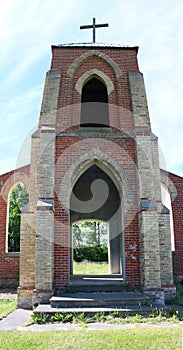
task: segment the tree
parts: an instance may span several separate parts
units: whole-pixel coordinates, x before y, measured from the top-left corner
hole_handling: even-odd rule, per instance
[[[107,226],[105,223],[97,221],[85,221],[81,223],[81,230],[84,232],[86,240],[87,245],[95,245],[106,244],[107,242],[107,241],[104,236],[105,235],[107,234]]]
[[[11,192],[9,199],[9,212],[8,233],[8,251],[11,252],[16,252],[20,251],[20,229],[21,215],[21,211],[22,207],[28,203],[28,198],[29,196],[26,187],[22,184],[20,183],[14,187]]]
[[[73,224],[73,253],[75,261],[80,262],[84,260],[97,262],[108,261],[108,239],[107,224],[103,222],[95,221],[84,221]]]
[[[74,248],[79,247],[81,247],[83,242],[83,236],[80,228],[78,224],[73,224],[72,231],[73,229],[73,246]]]
[[[97,221],[83,221],[73,225],[73,246],[75,247],[88,246],[94,246],[103,244],[107,244],[107,240],[108,241],[106,237],[107,233],[107,226],[105,223]]]

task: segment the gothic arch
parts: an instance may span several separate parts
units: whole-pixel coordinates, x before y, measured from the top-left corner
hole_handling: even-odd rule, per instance
[[[165,207],[167,207],[170,213],[170,223],[171,241],[171,246],[173,252],[175,249],[175,243],[174,226],[174,221],[172,209],[172,196],[169,189],[165,183],[166,182],[161,182],[161,190],[162,202]]]
[[[29,192],[29,188],[30,180],[28,176],[24,173],[20,171],[17,171],[17,172],[11,175],[4,184],[1,190],[1,195],[7,204],[9,194],[12,189],[15,185],[19,183],[23,183]]]
[[[114,60],[107,55],[98,51],[94,50],[91,51],[86,53],[77,58],[71,65],[68,71],[69,76],[70,76],[72,79],[76,71],[83,61],[88,58],[92,56],[96,56],[102,59],[109,64],[112,68],[115,74],[116,78],[118,78],[120,77],[122,73],[119,67]]]
[[[160,175],[161,173],[161,183],[165,185],[165,187],[169,190],[171,198],[172,203],[175,198],[176,198],[177,194],[177,190],[174,184],[170,179],[168,176],[168,172],[167,174],[163,171],[161,169]]]
[[[109,127],[110,124],[109,119],[108,96],[108,92],[105,84],[102,79],[97,76],[92,76],[83,86],[82,90],[81,101],[81,106],[80,127],[86,127],[90,126],[93,127]]]
[[[88,81],[93,77],[99,77],[106,86],[108,95],[114,90],[114,86],[112,81],[106,74],[101,71],[97,69],[94,68],[90,70],[85,72],[78,80],[75,87],[79,94],[81,95],[82,91],[82,89],[84,85]]]
[[[97,148],[86,152],[76,159],[70,167],[62,178],[59,190],[58,197],[60,201],[64,207],[69,209],[70,203],[70,196],[74,185],[79,178],[91,165],[95,164],[99,166],[112,180],[116,186],[120,194],[125,198],[129,196],[130,197],[132,189],[127,176],[123,170],[120,164],[114,160],[114,158],[105,153],[102,149]],[[127,205],[125,209],[128,210],[130,207],[130,202],[126,201]]]
[[[25,183],[20,180],[17,180],[11,187],[9,190],[7,201],[7,205],[6,224],[6,251],[7,253],[11,252],[15,252],[18,253],[20,248],[20,235],[21,215],[21,210],[20,206],[17,210],[17,205],[13,206],[13,213],[15,210],[15,215],[16,215],[13,220],[11,217],[11,226],[8,225],[10,225],[10,201],[12,194],[13,189],[19,188],[18,187],[18,185],[24,186],[26,190],[26,195],[27,193],[29,198],[29,190],[26,185]],[[13,230],[13,236],[10,238],[9,234],[12,228]],[[16,220],[19,220],[19,225],[18,232],[17,229],[18,221]],[[19,239],[17,238],[17,234],[19,234]],[[16,229],[14,232],[15,226],[16,224]],[[18,197],[13,197],[14,199]],[[11,227],[10,231],[9,231],[10,226]],[[13,241],[13,246],[12,243],[12,239]],[[16,196],[15,194],[16,192],[13,194]],[[27,202],[26,200],[26,204],[27,206]],[[24,198],[25,201],[25,197],[22,198]],[[25,192],[24,195],[25,196]]]
[[[111,178],[105,171],[101,169],[100,164],[95,161],[79,178],[73,187],[70,199],[70,224],[78,220],[84,220],[88,221],[95,220],[101,220],[107,222],[109,226],[108,235],[108,244],[109,270],[109,274],[119,274],[124,276],[124,241],[123,237],[124,235],[123,224],[124,220],[123,215],[123,204],[122,195],[118,190]],[[72,248],[72,230],[70,231],[71,243]],[[71,254],[71,267],[73,262],[72,258],[73,254]],[[72,268],[71,270],[71,276],[72,274]]]

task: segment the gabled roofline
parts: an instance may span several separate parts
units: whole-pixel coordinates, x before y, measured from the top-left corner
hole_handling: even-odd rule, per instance
[[[117,44],[113,44],[95,43],[70,43],[66,44],[68,43],[65,44],[51,45],[51,48],[59,48],[66,49],[70,48],[74,49],[85,48],[94,49],[92,48],[108,49],[125,50],[135,50],[137,54],[140,46],[128,46]]]

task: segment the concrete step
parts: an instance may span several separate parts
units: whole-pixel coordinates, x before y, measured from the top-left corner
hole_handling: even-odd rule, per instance
[[[52,296],[50,300],[50,304],[52,308],[81,308],[88,307],[86,308],[105,307],[114,307],[130,305],[139,305],[144,304],[151,303],[151,299],[146,295],[142,293],[122,292],[98,292],[94,293],[63,293],[59,296]]]

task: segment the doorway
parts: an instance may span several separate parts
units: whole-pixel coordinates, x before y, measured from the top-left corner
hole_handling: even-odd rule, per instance
[[[104,249],[106,255],[104,260],[94,257],[94,261],[98,259],[101,263],[107,262],[106,270],[103,274],[102,269],[98,269],[98,273],[94,272],[90,272],[89,275],[123,275],[124,249],[122,235],[122,201],[118,190],[111,177],[97,164],[93,164],[84,172],[76,182],[73,188],[70,200],[70,208],[71,242],[71,250],[70,254],[71,258],[70,267],[70,275],[78,274],[74,265],[77,259],[79,259],[86,262],[92,260],[88,258],[93,250],[93,255],[97,257],[97,249],[102,254],[101,250]],[[80,245],[80,249],[75,248]],[[84,274],[88,274],[86,269]],[[103,239],[102,236],[102,230],[103,232]],[[102,244],[106,245],[101,247]]]
[[[91,220],[87,221],[86,220],[77,222],[72,225],[73,257],[73,275],[104,275],[110,273],[109,268],[109,256],[108,258],[109,250],[109,226],[107,222]]]

